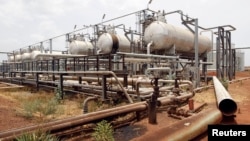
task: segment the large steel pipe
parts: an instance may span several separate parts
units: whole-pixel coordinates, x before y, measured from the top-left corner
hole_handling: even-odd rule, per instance
[[[170,98],[166,98],[162,97],[158,98],[157,105],[158,106],[162,106],[167,105],[173,101],[178,101],[179,100],[186,99],[190,98],[194,96],[194,93],[187,93],[189,94],[185,94],[177,97]]]
[[[207,131],[207,126],[210,124],[217,124],[221,122],[222,118],[223,117],[221,112],[216,108],[212,108],[205,110],[198,114],[196,114],[183,120],[177,122],[167,127],[166,127],[154,132],[154,134],[147,134],[135,140],[142,140],[144,139],[149,140],[153,140],[158,139],[156,140],[171,141],[180,141],[187,140],[185,141],[191,140],[195,138],[199,135]]]
[[[234,114],[237,110],[237,105],[236,103],[232,98],[228,92],[222,84],[215,75],[214,77],[213,75],[213,81],[217,103],[219,109],[223,114],[223,115],[227,116],[231,116],[234,115]]]

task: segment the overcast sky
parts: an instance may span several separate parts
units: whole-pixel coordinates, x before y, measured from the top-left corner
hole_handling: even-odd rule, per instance
[[[75,25],[80,28],[85,25],[100,23],[104,13],[106,15],[105,20],[147,8],[148,0],[70,0],[0,0],[0,52],[6,52],[16,50],[37,42],[72,31]],[[149,7],[151,9],[156,11],[160,10],[164,10],[167,12],[178,10],[182,10],[183,12],[191,17],[199,19],[199,25],[203,27],[211,27],[230,24],[238,30],[232,32],[232,41],[236,47],[246,47],[250,46],[250,35],[249,37],[250,29],[250,20],[249,16],[250,12],[249,6],[250,2],[249,0],[242,0],[238,1],[234,0],[153,0]],[[250,51],[246,50],[241,50],[245,52],[245,65],[250,65],[250,56]],[[181,21],[169,21],[170,24],[175,24]],[[3,59],[2,54],[0,60],[8,58],[5,54]],[[179,15],[173,15],[175,16],[179,18]],[[65,46],[61,48],[64,50]]]

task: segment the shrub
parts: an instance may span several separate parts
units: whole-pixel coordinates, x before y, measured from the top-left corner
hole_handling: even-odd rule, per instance
[[[41,105],[41,101],[38,99],[36,100],[32,100],[30,101],[26,100],[28,101],[24,101],[23,106],[24,112],[24,116],[27,118],[32,118],[34,113],[38,110]]]
[[[48,116],[46,115],[50,115],[55,114],[58,108],[58,103],[56,99],[52,98],[50,99],[37,99],[27,100],[23,102],[23,107],[24,111],[23,116],[27,118],[28,118],[28,119],[33,117],[34,113],[40,113],[40,115],[42,114]]]
[[[105,120],[100,121],[102,122],[97,123],[97,125],[94,129],[94,134],[93,132],[92,136],[96,141],[114,141],[113,133],[114,133],[112,126]]]

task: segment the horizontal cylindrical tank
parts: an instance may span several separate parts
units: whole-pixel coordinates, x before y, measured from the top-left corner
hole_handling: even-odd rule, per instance
[[[113,34],[107,33],[103,33],[99,38],[97,44],[98,49],[97,53],[103,54],[114,53],[119,50],[119,52],[129,52],[130,50],[130,44],[129,40],[124,36],[126,35]]]
[[[20,51],[14,51],[13,56],[13,61],[18,62],[16,61],[21,61],[21,55]],[[15,57],[14,58],[14,56],[15,56]]]
[[[15,61],[21,61],[21,54],[16,54],[15,57]]]
[[[38,54],[42,54],[41,51],[37,50],[33,50],[31,54],[31,59],[33,60],[37,59],[35,58]]]
[[[94,48],[92,43],[88,41],[86,41],[74,40],[70,42],[69,47],[69,53],[75,55],[89,55],[89,53],[93,52],[93,50]]]
[[[30,60],[31,54],[32,53],[25,53],[21,55],[22,62],[23,61],[28,60]]]
[[[29,48],[25,49],[22,49],[21,52],[21,60],[24,61],[32,59],[31,58],[31,49]]]
[[[8,62],[14,62],[14,56],[12,55],[8,55]]]
[[[20,51],[14,51],[13,54],[7,54],[8,62],[13,62],[16,61],[14,62],[21,61],[21,59],[22,55],[21,55]]]
[[[190,31],[187,29],[185,29],[178,27],[162,22],[158,21],[153,21],[145,30],[145,34],[144,38],[146,42],[147,43],[151,43],[149,42],[153,41],[153,45],[151,47],[151,51],[166,49],[170,49],[171,47],[175,46],[175,48],[176,52],[185,53],[193,53],[195,52],[194,45],[194,34]],[[203,35],[199,35],[198,42],[198,50],[200,54],[211,50],[212,46],[212,43],[210,39]]]

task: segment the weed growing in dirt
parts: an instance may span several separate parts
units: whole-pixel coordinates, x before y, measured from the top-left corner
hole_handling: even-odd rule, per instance
[[[228,90],[229,83],[227,79],[221,79],[220,81],[226,90]]]
[[[58,104],[59,104],[55,98],[49,98],[51,99],[45,98],[41,98],[33,99],[33,97],[31,101],[31,99],[24,100],[23,103],[23,108],[24,110],[23,115],[24,117],[29,119],[33,117],[35,113],[39,113],[41,118],[43,116],[51,115],[55,114],[58,108]]]
[[[29,119],[33,117],[33,115],[39,108],[41,104],[41,101],[39,100],[36,100],[32,101],[27,101],[23,102],[23,108],[24,110],[23,115],[24,117]]]
[[[40,110],[43,115],[50,115],[55,114],[55,113],[57,110],[58,102],[54,99],[53,98],[51,99],[42,105],[40,106]]]
[[[96,141],[114,141],[114,137],[113,135],[114,131],[111,125],[105,120],[100,121],[102,122],[97,123],[97,125],[94,129],[94,134],[93,132],[92,136]]]
[[[44,132],[40,130],[36,131],[38,132],[30,133],[25,133],[15,139],[18,141],[59,141],[59,139],[58,139],[54,136],[53,136],[46,132]]]

